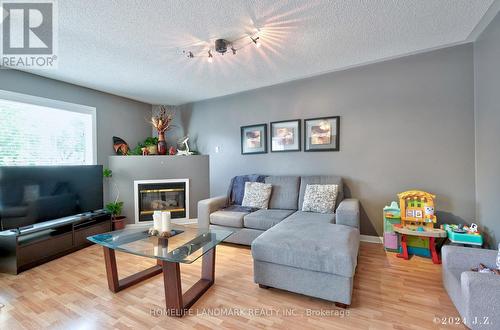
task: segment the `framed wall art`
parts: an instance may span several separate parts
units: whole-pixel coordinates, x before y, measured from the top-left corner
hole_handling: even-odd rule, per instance
[[[267,153],[267,124],[255,124],[257,125],[241,126],[241,154],[256,154]]]
[[[301,150],[301,120],[286,120],[288,121],[270,122],[271,142],[271,152],[278,152],[297,151]]]
[[[305,119],[304,124],[305,133],[304,136],[304,151],[339,151],[340,125],[340,116],[334,116],[332,117],[328,117]]]

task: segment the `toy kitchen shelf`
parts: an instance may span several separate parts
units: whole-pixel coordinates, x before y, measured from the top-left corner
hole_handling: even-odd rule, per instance
[[[483,241],[482,235],[478,234],[473,234],[465,232],[466,233],[458,233],[453,230],[458,227],[455,225],[451,225],[445,224],[443,229],[447,232],[449,241],[454,244],[467,245],[482,247]]]

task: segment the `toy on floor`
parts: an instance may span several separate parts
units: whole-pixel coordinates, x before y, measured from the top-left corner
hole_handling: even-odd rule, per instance
[[[432,258],[432,261],[437,264],[441,263],[440,258],[436,249],[436,238],[443,238],[447,236],[447,232],[438,228],[434,228],[434,224],[438,221],[434,213],[435,211],[434,201],[435,195],[421,191],[412,190],[398,194],[400,204],[401,224],[393,226],[395,232],[399,233],[401,237],[400,252],[397,256],[405,259],[409,259],[409,254],[416,254]]]
[[[461,224],[460,225],[450,224],[446,224],[442,227],[447,231],[450,242],[454,244],[468,245],[481,246],[483,245],[483,239],[481,234],[476,224],[473,223],[469,226]]]

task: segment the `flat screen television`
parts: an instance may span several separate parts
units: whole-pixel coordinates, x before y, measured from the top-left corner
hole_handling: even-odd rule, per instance
[[[14,229],[27,226],[46,221],[93,211],[103,209],[103,169],[101,165],[90,165],[88,166],[14,166],[0,167],[0,230]]]

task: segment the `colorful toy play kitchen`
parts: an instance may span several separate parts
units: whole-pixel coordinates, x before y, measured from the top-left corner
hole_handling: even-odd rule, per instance
[[[433,263],[440,265],[441,261],[436,248],[436,238],[443,238],[447,237],[447,231],[433,227],[437,220],[434,214],[434,203],[435,195],[421,191],[412,190],[398,194],[399,202],[399,209],[396,202],[392,202],[391,205],[384,208],[384,245],[387,251],[399,251],[397,256],[406,260],[409,259],[409,254],[419,255],[432,258]],[[399,241],[397,234],[401,237]]]

